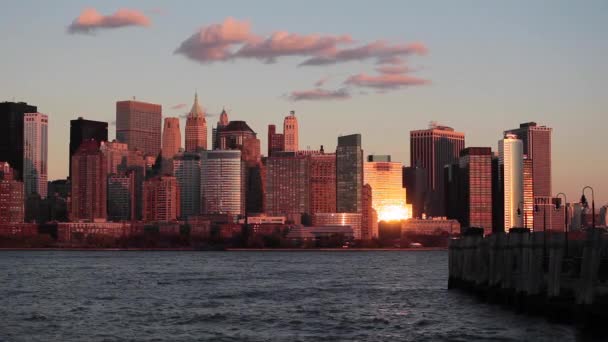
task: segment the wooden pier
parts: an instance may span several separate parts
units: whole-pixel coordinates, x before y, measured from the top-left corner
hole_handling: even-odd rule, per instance
[[[544,315],[551,319],[571,323],[579,323],[593,328],[608,324],[608,234],[603,230],[598,229],[581,232],[579,240],[567,239],[565,233],[554,233],[532,232],[523,228],[511,229],[509,233],[499,233],[483,237],[483,229],[470,228],[463,236],[449,240],[449,289],[462,289],[479,295],[482,299],[492,303],[504,304],[512,307],[519,312]]]

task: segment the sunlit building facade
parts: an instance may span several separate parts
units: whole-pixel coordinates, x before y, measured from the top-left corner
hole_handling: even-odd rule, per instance
[[[97,142],[93,140],[89,140],[82,143],[72,158],[71,204],[70,216],[72,221],[86,221],[105,220],[107,216],[107,164],[104,153],[99,148]]]
[[[180,215],[180,191],[176,178],[172,176],[158,176],[144,182],[143,191],[143,210],[144,221],[155,222],[164,222],[177,220]]]
[[[292,221],[299,223],[300,216],[305,213],[309,213],[309,207],[310,203],[309,198],[310,192],[308,159],[307,156],[297,154],[293,152],[276,152],[273,156],[268,158],[266,164],[266,188],[265,199],[266,211],[269,215],[278,216],[286,216]]]
[[[157,157],[161,148],[162,105],[148,103],[132,100],[127,101],[118,101],[116,104],[116,138],[119,142],[126,143],[131,150],[137,149],[143,152],[142,154]]]
[[[71,159],[73,155],[84,141],[93,139],[99,144],[104,141],[108,141],[108,122],[95,121],[86,119],[79,117],[76,119],[70,121],[70,131],[69,154],[69,166],[70,178],[71,176]]]
[[[459,181],[462,185],[460,193],[457,199],[460,204],[461,211],[458,216],[461,224],[466,227],[479,227],[483,228],[485,234],[491,234],[493,230],[492,219],[492,152],[490,147],[469,147],[461,151],[459,161]]]
[[[310,180],[309,184],[310,188],[310,193],[309,198],[310,202],[309,209],[311,214],[319,212],[336,212],[336,154],[315,154],[308,156],[309,164],[308,162]]]
[[[297,119],[295,115],[295,111],[290,111],[289,115],[285,117],[284,122],[283,136],[284,140],[284,151],[289,152],[294,152],[299,150],[299,132],[298,123]]]
[[[379,221],[394,221],[412,218],[412,211],[411,204],[406,204],[406,189],[402,187],[402,164],[398,162],[391,162],[389,158],[383,158],[384,161],[375,161],[375,156],[369,156],[367,161],[364,165],[364,183],[371,185],[372,195],[372,206],[377,213]]]
[[[245,207],[245,180],[244,169],[240,150],[213,150],[201,152],[201,205],[203,214],[214,214],[243,215]]]
[[[11,167],[7,162],[0,162],[0,224],[7,223],[20,223],[24,222],[24,187],[23,183],[15,178],[14,170]]]
[[[362,238],[361,225],[362,221],[362,217],[361,213],[317,213],[312,216],[312,222],[313,226],[346,226],[350,227],[353,231],[353,235],[355,240],[361,240]]]
[[[31,194],[39,194],[42,199],[46,198],[47,194],[48,147],[48,115],[40,113],[24,113],[24,139],[23,144],[24,148],[23,165],[23,175],[26,197]]]
[[[207,125],[204,111],[198,101],[198,96],[195,92],[195,97],[193,105],[188,115],[185,130],[185,148],[186,152],[195,152],[199,150],[207,150]]]
[[[503,184],[504,208],[504,227],[505,231],[515,227],[522,227],[523,223],[523,216],[521,210],[521,206],[524,200],[523,188],[524,184],[523,179],[523,143],[513,134],[506,134],[504,139],[498,141],[499,147],[499,156],[500,180]]]
[[[166,117],[164,120],[164,124],[162,136],[162,157],[165,159],[171,159],[178,153],[181,148],[181,133],[180,129],[179,118],[175,117]]]

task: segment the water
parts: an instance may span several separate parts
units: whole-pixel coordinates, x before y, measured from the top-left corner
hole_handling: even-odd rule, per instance
[[[144,252],[122,251],[0,251],[0,341],[303,341],[462,341],[485,340],[520,341],[566,341],[578,339],[577,331],[571,326],[552,324],[542,318],[519,315],[496,306],[481,303],[474,298],[454,291],[447,291],[447,252],[399,251],[379,252]]]

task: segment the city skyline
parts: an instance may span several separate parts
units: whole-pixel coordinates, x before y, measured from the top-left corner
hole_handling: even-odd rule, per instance
[[[292,109],[299,115],[300,148],[325,146],[328,151],[334,150],[337,135],[361,132],[365,154],[389,154],[406,166],[409,159],[408,131],[426,128],[428,122],[434,120],[465,133],[468,146],[489,146],[495,152],[502,132],[524,122],[534,121],[553,128],[553,192],[567,192],[571,201],[580,197],[580,189],[587,184],[596,187],[598,204],[607,202],[605,178],[608,162],[589,157],[603,155],[602,126],[597,124],[606,105],[601,89],[607,72],[600,62],[608,49],[600,34],[606,25],[600,14],[606,5],[601,2],[588,2],[575,8],[564,2],[551,2],[552,6],[519,2],[465,10],[452,8],[453,15],[442,24],[432,14],[437,4],[422,5],[410,12],[354,4],[353,11],[364,25],[354,25],[352,20],[341,17],[335,8],[320,14],[320,23],[315,28],[293,19],[291,12],[308,12],[308,8],[288,8],[276,2],[277,20],[269,22],[266,14],[248,4],[233,12],[224,7],[197,11],[197,5],[177,5],[160,2],[109,2],[88,4],[104,15],[110,15],[123,7],[143,12],[150,20],[150,26],[97,29],[94,34],[82,35],[66,33],[66,28],[84,11],[84,6],[59,2],[55,5],[58,15],[27,26],[20,21],[28,9],[49,5],[24,2],[16,3],[4,11],[0,32],[8,32],[6,42],[21,49],[9,49],[0,69],[13,82],[0,85],[5,100],[26,101],[49,116],[49,180],[65,178],[68,172],[69,121],[81,116],[86,119],[109,122],[109,139],[115,137],[114,102],[133,98],[163,105],[163,117],[182,116],[191,102],[192,92],[196,89],[212,123],[225,105],[232,120],[245,120],[262,138],[262,151],[266,151],[265,129],[268,123],[278,123]],[[429,80],[428,84],[383,93],[351,94],[351,98],[332,101],[286,101],[283,95],[302,89],[314,88],[313,84],[325,79],[322,89],[335,89],[347,76],[362,73],[372,74],[376,66],[373,61],[352,62],[320,67],[297,67],[306,57],[282,56],[272,65],[243,57],[227,63],[198,63],[181,54],[173,54],[198,28],[225,22],[228,17],[249,22],[253,33],[263,36],[282,30],[303,35],[315,33],[339,36],[346,33],[362,44],[383,38],[391,44],[421,42],[428,50],[427,54],[407,56],[407,65],[418,70],[411,75]],[[33,48],[23,44],[35,34],[38,38],[38,54],[27,53]],[[38,65],[41,54],[46,58],[44,67],[23,68],[23,65]],[[436,29],[457,22],[453,32]],[[484,25],[497,36],[475,30]],[[519,22],[522,28],[514,28],[511,22]],[[114,54],[115,49],[123,49],[124,54]],[[53,75],[63,70],[61,80]],[[399,13],[399,25],[392,23]],[[486,19],[467,20],[478,16]],[[567,14],[569,24],[563,24]]]

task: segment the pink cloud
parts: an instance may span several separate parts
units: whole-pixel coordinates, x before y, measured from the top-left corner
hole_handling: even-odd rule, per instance
[[[97,29],[106,28],[118,28],[128,26],[149,26],[151,23],[150,19],[141,12],[136,10],[126,9],[120,9],[113,14],[104,16],[99,13],[96,9],[88,8],[83,10],[67,29],[69,33],[90,33]]]
[[[307,35],[301,35],[280,31],[274,33],[269,37],[263,40],[254,42],[250,42],[241,47],[236,53],[235,56],[261,59],[267,62],[273,62],[277,57],[288,56],[304,56],[333,54],[337,48],[337,45],[352,42],[352,38],[348,35],[336,36],[323,36],[315,34]]]
[[[320,79],[316,82],[314,83],[315,87],[320,87],[324,85],[329,79],[329,77],[327,76],[325,77],[324,77]]]
[[[292,101],[315,100],[343,100],[351,98],[351,96],[347,89],[342,88],[337,90],[326,90],[317,88],[317,89],[304,90],[300,91],[294,91],[287,97]]]
[[[235,44],[241,44],[258,39],[251,33],[250,24],[245,21],[240,21],[229,17],[219,24],[214,24],[204,27],[183,42],[175,51],[176,54],[182,54],[189,58],[202,63],[207,63],[215,61],[224,61],[234,57],[230,47]]]
[[[402,61],[395,57],[401,57],[413,54],[422,55],[426,54],[428,50],[422,43],[402,44],[396,44],[392,45],[384,41],[380,40],[357,47],[338,50],[330,55],[313,57],[306,60],[299,65],[304,66],[313,66],[334,64],[343,62],[354,61],[360,61],[370,59],[376,59],[377,63],[382,64],[393,64]]]
[[[181,104],[177,104],[170,107],[171,109],[175,110],[182,109],[187,107],[187,104],[183,103],[179,103]]]
[[[343,83],[347,85],[380,89],[397,89],[408,86],[413,86],[429,84],[431,81],[402,74],[383,74],[375,76],[362,73],[351,76]]]

